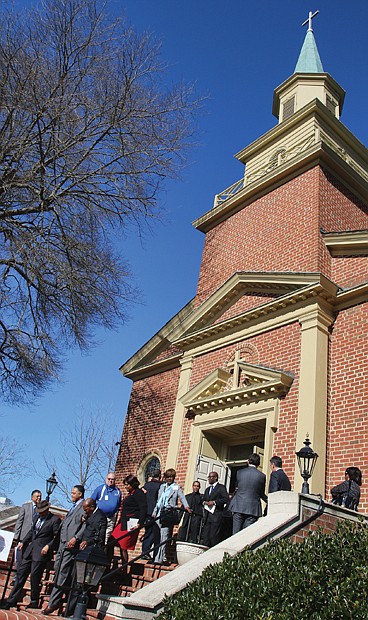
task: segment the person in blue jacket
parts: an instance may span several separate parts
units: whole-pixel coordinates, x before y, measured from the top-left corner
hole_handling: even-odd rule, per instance
[[[109,537],[114,527],[118,510],[119,510],[122,495],[120,489],[115,485],[116,479],[114,472],[108,472],[107,476],[104,484],[98,486],[92,493],[91,497],[96,503],[98,508],[104,513],[107,518],[107,523],[105,543],[107,543]]]

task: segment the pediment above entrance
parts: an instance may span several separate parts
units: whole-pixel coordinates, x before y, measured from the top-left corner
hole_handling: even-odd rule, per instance
[[[293,381],[293,376],[288,373],[243,362],[237,358],[227,369],[217,368],[179,399],[187,410],[197,413],[236,406],[252,401],[278,397],[283,396],[288,392]]]
[[[248,272],[240,271],[235,273],[200,305],[195,310],[172,334],[172,339],[180,338],[212,325],[217,322],[220,317],[243,296],[249,294],[269,295],[277,299],[320,282],[322,276],[318,273],[266,272]]]
[[[227,330],[239,329],[245,324],[273,314],[319,296],[331,304],[335,300],[338,287],[320,273],[270,272],[239,272],[235,273],[201,304],[196,307],[193,299],[119,369],[128,378],[138,379],[179,366],[183,349],[223,333]],[[253,294],[270,297],[265,303],[259,303],[245,311],[240,310],[229,317],[226,313],[244,296]]]

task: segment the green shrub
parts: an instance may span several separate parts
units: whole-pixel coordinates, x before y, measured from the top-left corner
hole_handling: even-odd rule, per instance
[[[311,620],[368,619],[368,571],[366,565],[368,553],[368,529],[365,525],[341,524],[334,534],[328,535],[318,531],[298,544],[285,540],[272,542],[256,552],[248,550],[234,557],[227,556],[222,563],[208,567],[198,579],[177,595],[165,599],[163,612],[159,620]]]

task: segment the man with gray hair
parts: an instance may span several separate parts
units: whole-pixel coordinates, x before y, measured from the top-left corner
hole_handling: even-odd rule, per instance
[[[119,509],[122,495],[120,489],[115,485],[116,479],[114,472],[108,472],[107,476],[104,484],[98,486],[92,493],[91,498],[96,502],[97,506],[105,515],[107,519],[106,535],[105,542],[106,544],[114,527],[116,519],[116,515]]]

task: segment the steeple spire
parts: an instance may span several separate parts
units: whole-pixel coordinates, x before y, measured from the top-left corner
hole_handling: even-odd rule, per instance
[[[302,26],[308,24],[308,28],[302,48],[295,68],[294,73],[323,73],[324,71],[315,40],[312,25],[312,20],[320,11],[311,12],[310,10],[308,19],[303,22]]]

